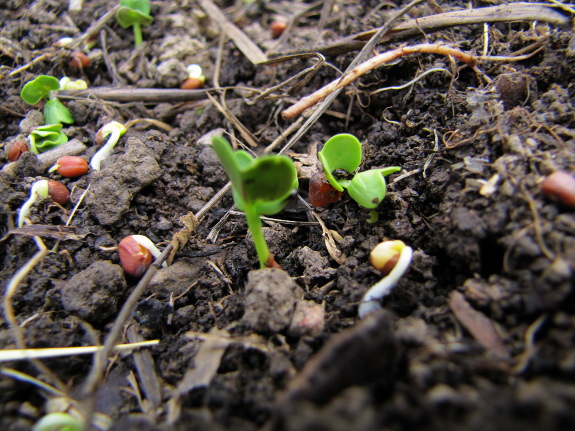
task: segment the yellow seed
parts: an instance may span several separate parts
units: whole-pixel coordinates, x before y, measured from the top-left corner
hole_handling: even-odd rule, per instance
[[[378,244],[370,253],[370,264],[385,275],[389,274],[396,264],[405,245],[401,240],[392,240],[390,241],[385,241]]]

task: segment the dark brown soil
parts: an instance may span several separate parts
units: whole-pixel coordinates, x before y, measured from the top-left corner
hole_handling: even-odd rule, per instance
[[[212,207],[168,267],[159,270],[132,312],[122,340],[159,339],[159,344],[135,353],[113,354],[95,399],[97,411],[110,419],[110,430],[507,430],[571,429],[575,424],[575,297],[575,210],[544,196],[540,184],[546,176],[558,170],[575,173],[574,38],[571,30],[540,20],[490,24],[489,55],[509,56],[540,41],[542,50],[520,62],[481,60],[476,71],[444,55],[414,54],[369,73],[350,87],[291,149],[294,154],[313,154],[332,134],[354,133],[365,144],[362,170],[401,165],[402,171],[389,177],[388,195],[378,209],[379,221],[367,224],[368,213],[345,194],[339,202],[314,210],[334,237],[341,256],[329,252],[325,234],[307,205],[307,178],[300,179],[299,196],[265,228],[266,240],[283,270],[257,270],[258,262],[243,216],[233,213],[214,235],[213,229],[234,203],[230,193]],[[240,131],[206,98],[190,102],[115,102],[84,98],[64,100],[77,121],[63,130],[88,148],[80,154],[88,161],[97,150],[95,134],[106,122],[151,118],[170,126],[141,122],[130,128],[101,168],[75,180],[49,172],[38,157],[27,153],[0,172],[0,224],[5,235],[0,250],[2,289],[39,249],[31,234],[12,234],[17,213],[36,179],[59,179],[71,190],[72,201],[63,207],[44,202],[34,206],[31,216],[50,252],[19,284],[12,303],[28,348],[96,345],[104,341],[128,295],[139,281],[122,272],[116,246],[127,234],[147,235],[162,250],[183,227],[181,217],[199,211],[228,181],[205,135],[220,127],[245,143]],[[86,79],[90,87],[178,88],[187,63],[201,63],[207,77],[206,86],[237,87],[215,95],[255,138],[258,154],[293,123],[282,119],[279,112],[340,75],[325,64],[309,82],[291,95],[254,102],[246,87],[266,90],[314,64],[309,58],[291,59],[275,66],[254,66],[228,38],[220,48],[220,30],[195,1],[152,2],[153,24],[143,28],[145,42],[134,55],[133,33],[109,19],[93,48],[85,51],[93,61],[82,71],[70,68],[71,51],[51,46],[63,36],[78,37],[115,5],[115,1],[84,1],[82,11],[68,11],[66,1],[7,0],[1,9],[0,58],[0,142],[4,149],[42,122],[41,104],[31,107],[18,97],[23,84],[42,74]],[[361,31],[376,28],[407,2],[337,2],[319,34],[321,8],[302,2],[217,2],[218,7],[254,42],[273,53],[309,52]],[[92,366],[91,355],[44,359],[44,369],[27,360],[5,362],[0,377],[0,429],[27,430],[50,410],[86,413],[83,385]],[[411,268],[377,313],[358,319],[357,306],[367,289],[382,277],[368,262],[369,251],[383,239],[400,239],[415,250]],[[484,47],[484,25],[466,25],[377,45],[379,53],[406,44],[444,42],[480,56]],[[5,374],[11,368],[53,385],[60,380],[65,398]],[[292,29],[279,43],[270,36],[269,24],[277,18],[292,19],[300,14]],[[18,347],[4,312],[0,320],[0,347],[5,350]],[[359,51],[327,56],[328,63],[344,71]],[[424,2],[408,14],[409,18],[440,13],[431,2]],[[400,86],[433,67],[441,69],[404,88],[372,93],[380,88]],[[68,236],[47,235],[48,228],[69,222]],[[436,1],[444,11],[468,6],[468,2]],[[219,56],[222,60],[218,83],[213,82]],[[474,8],[501,3],[474,1]]]

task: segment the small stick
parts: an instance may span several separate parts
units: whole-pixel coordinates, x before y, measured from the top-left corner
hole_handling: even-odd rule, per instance
[[[465,63],[472,68],[475,68],[476,63],[481,60],[508,61],[518,61],[527,58],[531,55],[514,57],[506,56],[475,56],[451,47],[437,43],[431,44],[425,44],[402,47],[378,55],[368,60],[351,70],[343,76],[335,80],[283,111],[281,116],[285,119],[292,119],[307,109],[313,106],[326,98],[331,94],[354,82],[356,79],[378,67],[397,59],[410,54],[421,53],[430,53],[451,56]]]
[[[127,102],[131,102],[136,101],[158,103],[163,102],[183,102],[202,99],[207,97],[208,89],[193,90],[171,89],[137,88],[125,88],[101,87],[99,88],[89,88],[85,90],[64,90],[58,91],[58,98],[92,98],[110,101]]]

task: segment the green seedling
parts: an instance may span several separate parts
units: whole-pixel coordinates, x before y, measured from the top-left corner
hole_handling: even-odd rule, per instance
[[[124,125],[116,121],[112,121],[101,128],[97,135],[96,141],[105,142],[105,143],[101,149],[93,156],[90,163],[90,167],[95,170],[100,170],[101,162],[108,157],[117,143],[120,137],[124,135],[127,129]]]
[[[120,0],[120,7],[116,14],[116,18],[119,24],[124,28],[132,27],[133,29],[135,46],[139,46],[143,41],[141,26],[150,24],[153,22],[153,18],[149,15],[151,8],[151,2],[148,0]]]
[[[390,167],[365,171],[354,175],[351,179],[347,178],[347,174],[353,174],[360,166],[362,159],[362,145],[355,136],[348,134],[338,134],[329,139],[318,154],[318,158],[322,164],[325,176],[332,187],[339,191],[347,190],[350,196],[360,205],[368,209],[374,209],[381,203],[386,194],[386,182],[384,177],[402,168],[396,167]],[[342,170],[344,175],[338,175]]]
[[[33,427],[32,431],[52,431],[56,430],[69,431],[80,431],[84,429],[84,422],[68,413],[60,412],[53,412],[55,413],[50,413],[41,418]]]
[[[229,143],[225,138],[216,136],[212,140],[212,146],[219,158],[231,182],[234,201],[238,208],[245,213],[248,227],[252,235],[261,268],[272,265],[273,259],[263,235],[262,225],[260,215],[272,215],[281,211],[285,206],[292,191],[298,187],[297,172],[292,160],[285,155],[266,155],[255,158],[243,150],[234,151]]]
[[[26,83],[22,89],[20,95],[23,100],[29,104],[34,105],[43,99],[47,99],[44,108],[44,120],[45,124],[72,124],[74,121],[73,117],[69,110],[55,97],[55,92],[62,89],[60,83],[57,78],[46,75],[41,75],[33,80]]]
[[[30,151],[35,154],[42,153],[67,142],[68,138],[62,131],[63,124],[49,124],[35,128],[29,135],[30,147]]]

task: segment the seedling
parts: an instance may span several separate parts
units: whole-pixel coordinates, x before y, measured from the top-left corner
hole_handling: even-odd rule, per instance
[[[325,176],[330,185],[336,190],[341,192],[346,189],[351,197],[360,205],[368,209],[374,209],[381,203],[386,194],[386,187],[385,176],[400,170],[400,167],[390,167],[366,171],[355,174],[351,179],[347,178],[360,167],[362,159],[362,145],[355,136],[348,134],[338,134],[329,139],[318,154],[318,158],[322,164]]]
[[[214,136],[212,140],[212,146],[219,158],[231,182],[234,201],[238,208],[244,212],[247,220],[248,228],[251,232],[261,268],[272,266],[274,261],[263,235],[262,225],[260,215],[272,215],[278,213],[285,207],[287,199],[298,186],[297,171],[291,159],[283,155],[266,155],[255,158],[243,150],[233,151],[228,141],[222,137]]]
[[[72,124],[74,121],[73,117],[69,110],[55,97],[54,92],[62,89],[59,81],[54,77],[46,75],[41,75],[33,80],[26,83],[22,89],[20,95],[23,100],[29,104],[34,105],[43,99],[47,99],[44,108],[44,121],[46,125],[53,124],[62,124],[60,123]]]
[[[35,154],[38,154],[49,150],[67,142],[68,138],[62,131],[62,124],[49,124],[35,128],[29,135],[30,147],[30,151]]]
[[[49,169],[49,172],[58,171],[59,174],[65,177],[72,178],[78,177],[84,175],[88,171],[89,167],[87,162],[82,158],[78,156],[63,156],[57,160],[56,164]]]
[[[160,250],[155,245],[148,237],[141,235],[130,235],[121,240],[118,247],[120,262],[122,267],[127,274],[134,277],[139,277],[143,275],[150,265],[152,261],[152,256],[158,258],[161,254]],[[166,266],[165,262],[163,265]]]
[[[117,143],[120,137],[124,135],[127,129],[124,125],[115,121],[113,121],[103,126],[98,133],[96,138],[97,142],[105,142],[104,146],[91,158],[90,167],[95,170],[100,170],[101,162],[108,157]]]
[[[363,297],[358,310],[359,317],[363,318],[368,314],[376,310],[381,308],[381,299],[389,294],[393,289],[399,280],[405,273],[409,267],[412,259],[413,250],[402,241],[398,240],[392,241],[385,241],[377,245],[372,251],[370,255],[370,261],[375,268],[382,272],[385,276],[377,283],[370,288]]]
[[[76,431],[80,431],[84,429],[84,422],[66,412],[54,412],[46,415],[39,420],[33,427],[32,431],[51,431],[55,430]]]
[[[139,46],[143,41],[141,26],[150,24],[153,22],[153,18],[149,15],[151,8],[151,4],[150,0],[120,0],[120,7],[116,14],[116,18],[119,24],[124,28],[132,27],[133,29],[135,46]]]
[[[30,210],[33,204],[38,200],[46,199],[50,197],[53,201],[61,205],[65,204],[69,199],[70,195],[68,189],[60,182],[52,180],[42,180],[34,182],[31,188],[29,199],[23,204],[19,211],[18,222],[18,227],[22,227],[30,213]]]
[[[201,88],[204,84],[206,78],[200,65],[196,64],[191,64],[187,66],[188,77],[181,86],[182,89],[197,89]]]
[[[70,67],[81,70],[84,69],[89,66],[90,62],[91,62],[90,58],[82,52],[80,51],[73,51],[72,54],[72,58],[70,62]]]

